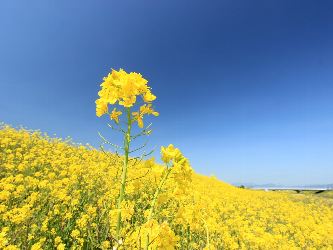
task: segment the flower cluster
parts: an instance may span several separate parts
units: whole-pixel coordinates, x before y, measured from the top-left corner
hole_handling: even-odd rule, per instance
[[[136,122],[137,121],[139,127],[142,128],[143,128],[144,125],[143,120],[143,116],[145,115],[149,115],[151,114],[155,116],[158,116],[159,114],[158,112],[154,111],[151,104],[145,104],[141,106],[140,105],[139,111],[135,112],[132,112],[133,118]]]
[[[164,147],[162,145],[161,150],[161,158],[164,163],[168,164],[173,163],[171,164],[178,163],[184,158],[182,155],[182,154],[178,148],[175,148],[173,144],[168,145],[170,146]]]
[[[103,115],[108,113],[108,104],[113,105],[118,104],[125,108],[129,108],[133,106],[137,103],[137,99],[140,95],[144,103],[140,108],[138,112],[133,113],[133,115],[138,122],[139,126],[142,127],[143,125],[142,117],[146,114],[152,114],[156,116],[159,114],[152,109],[151,102],[155,100],[156,96],[152,93],[150,88],[147,84],[147,80],[143,78],[141,74],[133,72],[129,73],[122,69],[118,70],[113,70],[107,75],[109,76],[103,78],[103,82],[101,84],[101,89],[98,93],[99,97],[96,101],[96,115],[99,117]],[[119,122],[119,116],[123,113],[114,108],[110,114],[110,118],[117,123]]]
[[[171,170],[171,177],[173,180],[173,184],[176,185],[176,189],[173,191],[183,193],[187,191],[189,186],[188,183],[190,183],[192,179],[192,176],[193,170],[190,165],[189,160],[185,157],[183,155],[181,151],[177,148],[175,148],[173,144],[171,144],[166,147],[161,146],[161,158],[164,163],[173,168]]]

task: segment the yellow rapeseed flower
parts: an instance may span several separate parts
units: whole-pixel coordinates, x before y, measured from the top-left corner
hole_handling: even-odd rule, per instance
[[[80,235],[80,231],[76,229],[71,232],[71,236],[75,239],[79,239],[78,238]]]
[[[96,105],[96,115],[99,117],[107,113],[108,111],[108,104],[105,100],[101,99],[99,99],[95,101]]]
[[[110,115],[110,119],[116,121],[114,122],[119,123],[119,117],[122,113],[121,111],[117,111],[117,110],[118,109],[114,108],[111,113]]]
[[[107,113],[107,105],[110,104],[112,105],[117,103],[122,106],[127,107],[132,107],[135,103],[138,96],[142,97],[143,101],[149,103],[157,98],[152,94],[150,89],[147,84],[148,81],[142,77],[142,75],[134,72],[128,73],[122,69],[118,71],[113,69],[108,75],[107,77],[104,77],[101,86],[102,87],[98,94],[100,98],[96,102],[96,115],[100,116]]]
[[[179,149],[175,148],[174,145],[171,144],[166,147],[161,146],[161,157],[163,162],[168,163],[171,161],[175,161],[177,158],[178,160],[181,155],[181,151],[180,153]]]
[[[108,241],[103,241],[101,244],[101,248],[102,250],[106,250],[110,248],[110,242]]]

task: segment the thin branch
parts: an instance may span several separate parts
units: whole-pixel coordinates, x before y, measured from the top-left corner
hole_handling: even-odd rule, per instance
[[[102,152],[108,156],[109,156],[108,153],[109,152],[106,152],[103,145],[100,145],[100,148]]]
[[[148,142],[147,140],[143,145],[131,151],[128,152],[131,153],[132,153],[137,151],[145,147],[146,147],[146,146]]]
[[[138,156],[136,157],[130,158],[129,161],[134,160],[138,160],[136,159],[142,158]]]
[[[103,137],[99,131],[98,133],[99,135],[104,142],[104,144],[108,144],[114,147],[119,149],[123,149],[124,148],[120,146],[112,143],[107,140],[104,136]]]
[[[152,123],[151,122],[148,126],[139,133],[135,135],[131,136],[131,137],[133,140],[137,138],[138,137],[145,135],[149,135],[151,132],[151,130],[147,130],[151,127]]]
[[[160,235],[160,231],[157,236],[148,244],[148,246],[152,244],[158,237]]]
[[[152,154],[155,150],[154,148],[153,151],[152,149],[149,153],[145,154],[144,152],[143,156],[146,157]]]
[[[132,159],[135,160],[134,164],[131,166],[134,166],[141,162],[143,160],[143,156],[139,157],[136,157]]]
[[[100,145],[100,148],[103,153],[107,156],[110,157],[111,155],[110,156],[111,152],[109,152],[105,151],[104,146],[102,145]],[[114,164],[114,165],[117,169],[118,172],[119,170],[119,166],[118,168],[117,164]],[[110,161],[108,165],[109,167],[111,165],[112,159],[110,158]],[[113,160],[113,164],[115,161],[116,160]],[[118,156],[119,158],[119,155]]]
[[[146,176],[151,170],[150,168],[145,174],[139,177],[132,179],[128,180],[127,182],[133,181],[139,179],[140,179]]]
[[[124,130],[120,128],[116,128],[112,125],[108,123],[107,125],[112,129],[123,133],[125,134],[127,132],[125,131]]]

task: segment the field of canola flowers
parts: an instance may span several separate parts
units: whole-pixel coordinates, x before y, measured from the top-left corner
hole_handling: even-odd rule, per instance
[[[319,199],[303,196],[240,189],[222,182],[213,177],[207,177],[196,174],[191,171],[174,171],[172,178],[168,179],[158,200],[154,218],[147,226],[146,219],[150,204],[163,169],[149,160],[129,168],[126,201],[122,204],[123,220],[126,226],[122,228],[123,242],[119,249],[139,249],[145,231],[150,230],[155,240],[149,247],[153,249],[247,249],[333,249],[333,206],[323,199]],[[112,249],[117,214],[116,203],[118,193],[116,177],[123,160],[110,153],[104,153],[91,147],[75,145],[69,141],[48,137],[39,132],[3,126],[0,131],[0,249]]]
[[[161,147],[161,158],[163,165],[156,164],[154,159],[143,160],[145,155],[140,158],[131,156],[131,144],[137,137],[151,135],[150,125],[144,127],[144,118],[148,115],[158,116],[151,103],[156,99],[143,76],[135,72],[128,73],[121,69],[119,71],[113,70],[103,79],[96,103],[96,115],[100,117],[107,114],[112,122],[109,127],[123,134],[124,146],[116,146],[123,154],[114,154],[102,148],[98,150],[88,145],[84,146],[72,143],[69,139],[63,140],[49,137],[41,132],[15,128],[5,125],[0,126],[0,249],[58,249],[143,249],[147,250],[200,249],[333,249],[333,204],[324,199],[241,189],[222,182],[213,177],[207,177],[196,174],[191,167],[188,159],[174,146]],[[135,123],[140,130],[139,134],[133,135]],[[100,135],[104,143],[114,145]],[[109,112],[110,104],[114,108]]]

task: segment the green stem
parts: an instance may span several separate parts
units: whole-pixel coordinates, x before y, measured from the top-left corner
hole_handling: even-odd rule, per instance
[[[117,207],[118,211],[117,225],[116,230],[117,235],[117,239],[120,240],[121,220],[121,204],[124,198],[125,192],[126,183],[127,175],[128,162],[129,154],[129,150],[131,138],[131,127],[132,123],[131,118],[130,108],[126,108],[127,116],[127,131],[124,137],[124,161],[122,170],[121,183],[118,201]]]
[[[154,196],[150,210],[149,217],[148,216],[148,221],[151,220],[154,212],[157,200],[158,197],[161,190],[171,171],[171,168],[167,168],[166,171],[165,176],[164,174],[163,178],[160,183],[158,188],[155,192]]]
[[[210,249],[210,245],[209,234],[209,230],[206,222],[202,217],[202,221],[203,220],[206,231],[207,246],[209,250]]]
[[[152,219],[154,212],[157,200],[158,197],[163,186],[169,175],[172,169],[167,167],[166,171],[156,191],[155,192],[152,203],[150,210],[149,216],[148,217],[148,221],[150,221]],[[147,235],[146,241],[146,245],[145,249],[148,250],[149,242],[149,235]]]

